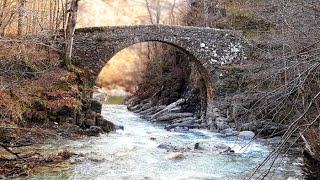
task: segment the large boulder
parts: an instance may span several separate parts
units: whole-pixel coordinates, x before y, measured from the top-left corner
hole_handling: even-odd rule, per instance
[[[88,128],[92,126],[96,125],[96,120],[97,114],[96,112],[92,110],[88,110],[86,113],[84,122],[83,123],[84,126]]]
[[[238,136],[240,139],[249,140],[253,139],[255,137],[255,133],[251,131],[241,131]]]
[[[94,100],[91,100],[90,103],[90,109],[96,112],[97,113],[101,113],[102,108],[102,104],[98,101]]]
[[[66,105],[62,106],[57,112],[57,115],[67,117],[74,117],[76,113],[76,111],[74,107],[70,106],[67,106]]]
[[[112,131],[115,131],[116,130],[116,126],[112,122],[102,118],[101,116],[98,116],[96,121],[96,125],[102,128],[103,131],[108,133]]]
[[[223,135],[228,137],[229,136],[238,136],[239,134],[239,132],[234,130],[230,128],[228,128],[221,131],[221,132]]]
[[[95,126],[91,126],[90,128],[83,131],[84,133],[85,134],[89,136],[99,136],[101,132],[102,133],[103,132],[101,127]]]
[[[221,133],[226,136],[233,136],[233,130],[230,128],[228,128],[223,130],[222,129]]]

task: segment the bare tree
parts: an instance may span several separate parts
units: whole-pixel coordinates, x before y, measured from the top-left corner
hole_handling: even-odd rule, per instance
[[[3,36],[4,36],[6,28],[14,21],[16,12],[14,11],[15,7],[11,4],[13,4],[12,1],[6,0],[4,0],[2,3],[0,11],[0,35]]]
[[[209,27],[209,25],[208,18],[209,18],[208,15],[209,17],[208,10],[208,1],[207,0],[203,0],[204,15],[205,26],[208,27]]]
[[[151,23],[154,24],[153,19],[153,18],[150,5],[148,0],[145,0],[147,11],[148,9],[149,18]]]
[[[81,0],[72,0],[70,3],[70,7],[68,11],[68,18],[66,30],[66,47],[65,51],[66,55],[65,59],[65,63],[68,68],[70,68],[72,64],[71,61],[72,55],[73,41],[76,24],[78,7],[78,2]]]
[[[18,23],[18,34],[19,36],[22,35],[25,24],[24,25],[25,12],[26,0],[19,0],[19,8]]]
[[[156,24],[160,24],[161,9],[160,0],[157,0],[156,3]]]

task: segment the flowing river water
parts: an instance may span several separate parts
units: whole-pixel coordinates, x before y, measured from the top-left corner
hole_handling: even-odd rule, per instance
[[[224,137],[220,134],[211,132],[204,130],[191,130],[185,133],[181,133],[166,131],[163,126],[151,123],[141,119],[135,114],[128,111],[124,105],[103,105],[102,115],[116,124],[120,124],[124,126],[124,131],[120,130],[109,134],[104,134],[99,137],[88,137],[81,140],[73,141],[68,141],[61,144],[49,144],[42,147],[42,149],[67,149],[84,155],[77,157],[66,164],[61,164],[59,168],[55,167],[51,167],[44,169],[39,169],[38,173],[33,174],[29,179],[88,179],[97,180],[138,179],[171,180],[224,179],[247,179],[254,169],[268,154],[271,150],[271,146],[262,140],[256,140],[245,148],[241,148],[247,145],[248,141],[240,140],[235,137]],[[303,159],[298,157],[286,157],[285,155],[281,164],[276,170],[271,172],[268,179],[302,179],[302,170]],[[214,150],[202,149],[194,149],[194,144],[198,142],[217,145],[227,145],[236,152],[232,153],[218,153]],[[176,147],[190,147],[181,152],[171,152],[158,147],[161,144],[169,144]],[[258,174],[251,179],[261,179]]]

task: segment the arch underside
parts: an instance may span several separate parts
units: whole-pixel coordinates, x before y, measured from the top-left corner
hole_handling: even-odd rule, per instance
[[[121,46],[117,46],[112,50],[110,54],[105,54],[104,62],[102,66],[101,64],[101,70],[107,62],[118,53],[122,50],[131,46],[135,44],[151,42],[157,42],[167,44],[171,46],[175,47],[188,56],[192,59],[192,61],[196,63],[197,67],[197,69],[200,73],[203,79],[205,87],[206,93],[206,97],[205,102],[206,106],[204,110],[206,111],[201,113],[207,114],[206,113],[207,111],[211,111],[213,104],[213,98],[214,90],[213,85],[208,72],[199,59],[198,59],[191,53],[185,49],[176,44],[170,42],[162,41],[164,40],[160,40],[146,39],[148,40],[143,40],[139,41],[135,40],[136,41],[127,41],[126,43],[122,43]]]

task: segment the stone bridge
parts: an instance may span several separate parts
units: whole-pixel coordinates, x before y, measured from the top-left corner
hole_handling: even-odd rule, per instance
[[[212,102],[209,102],[213,99],[214,91],[214,78],[211,74],[217,66],[240,63],[246,59],[246,53],[249,47],[249,45],[245,38],[238,32],[234,31],[209,28],[185,26],[161,25],[138,25],[134,26],[118,26],[104,27],[82,28],[76,30],[74,38],[73,55],[73,59],[75,64],[82,67],[90,72],[96,78],[106,63],[117,53],[123,49],[137,43],[146,42],[162,42],[179,48],[193,57],[201,69],[207,88],[207,96],[209,100],[208,105],[208,109],[212,108]]]

